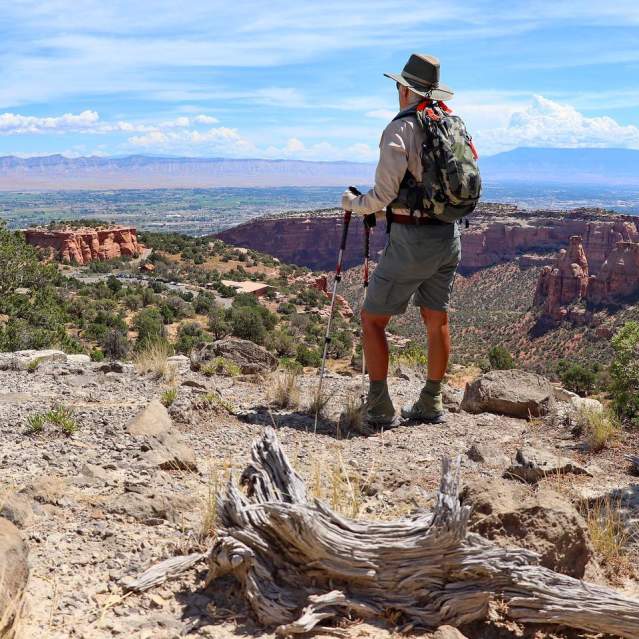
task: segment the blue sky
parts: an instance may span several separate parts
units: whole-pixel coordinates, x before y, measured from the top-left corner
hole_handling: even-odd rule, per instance
[[[442,62],[442,80],[457,91],[449,106],[465,118],[481,154],[491,154],[520,146],[602,146],[639,148],[639,2],[632,0],[600,2],[570,0],[412,2],[401,0],[282,1],[108,0],[14,0],[0,4],[0,155],[123,155],[135,153],[180,155],[374,161],[380,132],[396,110],[395,84],[381,75],[386,71],[400,71],[411,51],[435,54]]]

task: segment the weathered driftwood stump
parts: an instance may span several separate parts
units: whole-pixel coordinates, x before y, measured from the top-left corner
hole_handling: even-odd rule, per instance
[[[486,617],[491,597],[505,602],[510,617],[521,622],[558,624],[635,639],[639,636],[639,603],[610,589],[589,584],[538,566],[537,554],[521,549],[502,549],[466,529],[470,510],[459,503],[459,462],[445,461],[435,510],[393,522],[348,520],[307,496],[304,483],[291,467],[271,428],[253,447],[252,462],[241,476],[246,496],[231,482],[219,500],[220,533],[209,555],[208,583],[223,575],[232,574],[241,582],[247,600],[260,624],[277,625],[278,634],[306,633],[322,621],[349,615],[364,618],[387,615],[389,611],[402,613],[407,623],[433,628],[446,623],[456,626]]]

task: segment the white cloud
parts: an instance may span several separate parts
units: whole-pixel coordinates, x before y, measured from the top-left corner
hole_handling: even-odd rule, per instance
[[[120,121],[112,122],[102,121],[99,114],[93,110],[86,110],[78,114],[68,113],[58,116],[47,116],[43,117],[31,116],[8,112],[0,114],[0,135],[36,134],[59,133],[57,134],[71,133],[102,134],[118,132],[133,133],[157,134],[163,130],[184,129],[194,126],[215,124],[219,121],[214,117],[202,114],[191,117],[181,116],[171,120],[154,123]]]
[[[218,127],[205,130],[187,129],[162,131],[156,130],[140,136],[132,136],[127,140],[130,145],[144,148],[191,155],[195,152],[199,154],[205,154],[213,152],[231,156],[236,156],[256,152],[256,147],[252,142],[245,138],[235,129],[224,127]]]
[[[86,110],[78,114],[67,113],[61,116],[55,117],[45,117],[27,116],[9,112],[0,114],[0,134],[6,135],[30,133],[47,133],[57,131],[83,131],[92,128],[99,121],[99,116],[97,112],[90,110]]]
[[[196,123],[199,124],[209,125],[218,123],[218,119],[214,117],[204,114],[200,114],[193,118]]]
[[[609,116],[587,117],[570,105],[559,103],[540,96],[534,96],[532,102],[526,107],[513,112],[506,126],[478,131],[476,137],[480,151],[487,153],[493,153],[519,147],[612,147],[639,148],[639,127],[632,125],[622,125]]]

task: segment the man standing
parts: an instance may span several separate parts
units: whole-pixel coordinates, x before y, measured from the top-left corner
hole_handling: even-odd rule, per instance
[[[415,187],[424,188],[421,155],[425,134],[416,117],[417,107],[426,101],[432,106],[452,97],[453,92],[439,81],[439,61],[434,56],[413,54],[400,74],[384,74],[395,80],[399,95],[400,112],[384,131],[380,143],[380,157],[376,171],[374,188],[365,194],[356,196],[349,189],[343,193],[342,207],[357,214],[368,215],[386,209],[390,231],[387,244],[372,277],[361,314],[363,333],[363,345],[370,381],[369,393],[363,409],[367,423],[378,425],[390,424],[394,421],[395,411],[387,386],[389,352],[385,329],[392,316],[404,313],[411,297],[420,311],[428,337],[428,380],[415,403],[402,409],[402,417],[433,423],[445,422],[441,390],[442,380],[446,371],[450,352],[450,337],[447,311],[456,270],[461,257],[460,235],[457,223],[443,221],[423,210],[421,202],[412,197]]]

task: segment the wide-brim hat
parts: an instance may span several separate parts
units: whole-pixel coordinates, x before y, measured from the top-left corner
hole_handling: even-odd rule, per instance
[[[386,73],[384,75],[394,80],[422,97],[428,97],[434,100],[448,100],[453,97],[454,93],[450,88],[439,81],[440,75],[440,64],[438,59],[434,56],[419,54],[412,54],[400,74]]]

